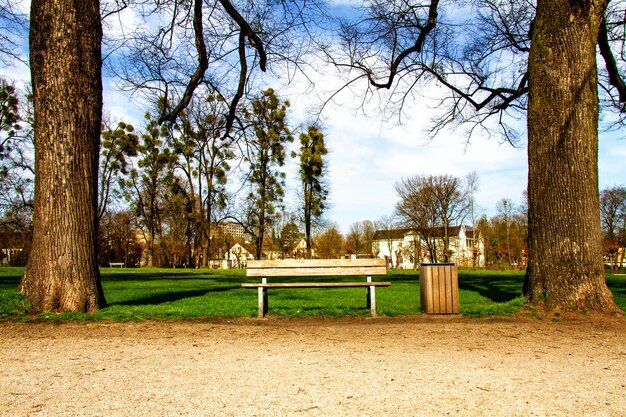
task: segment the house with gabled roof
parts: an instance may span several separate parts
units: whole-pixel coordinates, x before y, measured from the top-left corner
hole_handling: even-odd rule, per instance
[[[444,255],[444,238],[446,231],[443,227],[430,229],[425,233],[419,233],[416,229],[406,228],[389,229],[376,231],[372,243],[372,251],[378,258],[387,259],[388,264],[391,268],[400,269],[416,269],[422,263],[444,262],[446,255],[449,261],[463,267],[483,267],[485,263],[483,242],[481,236],[469,226],[462,225],[447,227],[447,235],[449,243],[448,252]]]
[[[248,260],[255,259],[254,254],[254,248],[246,242],[247,243],[235,243],[229,250],[225,255],[225,259],[229,262],[231,267],[237,269],[241,268],[245,268]]]

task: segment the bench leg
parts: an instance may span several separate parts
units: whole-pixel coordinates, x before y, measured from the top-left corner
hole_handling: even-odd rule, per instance
[[[368,287],[367,288],[367,306],[370,310],[372,318],[377,316],[376,310],[375,291],[376,286],[370,286]],[[372,282],[371,276],[367,276],[367,282]]]
[[[267,288],[259,287],[258,290],[258,318],[263,318],[267,314],[268,308],[268,295]],[[267,283],[267,278],[262,278],[262,283]]]

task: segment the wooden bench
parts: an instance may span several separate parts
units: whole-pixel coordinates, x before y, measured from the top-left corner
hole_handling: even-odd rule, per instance
[[[124,267],[124,263],[122,262],[111,262],[109,263],[110,267],[120,267],[120,268]]]
[[[386,261],[382,259],[334,259],[330,260],[249,260],[246,272],[246,277],[261,277],[262,283],[243,283],[242,288],[258,288],[258,318],[264,317],[268,310],[268,290],[286,288],[326,288],[363,287],[367,288],[367,306],[370,310],[372,316],[376,316],[375,288],[390,286],[391,282],[372,282],[372,275],[386,275]],[[320,277],[322,276],[365,276],[367,281],[355,282],[309,282],[287,283],[268,283],[267,278],[272,277]]]

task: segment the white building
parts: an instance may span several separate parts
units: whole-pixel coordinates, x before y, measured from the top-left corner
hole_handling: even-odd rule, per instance
[[[398,269],[415,269],[422,263],[431,263],[435,261],[431,256],[425,241],[412,229],[405,228],[401,229],[377,230],[374,236],[372,250],[378,258],[387,259],[390,267]],[[454,226],[448,228],[450,261],[462,267],[483,267],[485,263],[483,241],[479,234],[476,238],[471,226]],[[434,238],[437,262],[443,262],[444,258],[443,251],[443,240],[444,232],[443,228],[432,229]]]
[[[236,268],[245,268],[247,265],[247,261],[255,258],[253,254],[253,248],[249,247],[247,248],[243,245],[236,242],[226,254],[225,258],[228,262],[229,267]]]

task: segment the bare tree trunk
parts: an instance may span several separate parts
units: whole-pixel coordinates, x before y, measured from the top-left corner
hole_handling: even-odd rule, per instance
[[[305,202],[305,206],[304,211],[305,234],[306,246],[307,246],[306,251],[306,259],[312,259],[312,240],[311,236],[312,222],[312,211],[309,203]],[[307,195],[305,190],[305,196]],[[306,197],[305,197],[305,201],[306,201]]]
[[[529,256],[524,292],[534,304],[544,302],[548,308],[572,307],[598,311],[611,311],[616,308],[611,293],[606,286],[602,261],[597,160],[598,144],[598,104],[596,58],[596,45],[599,27],[607,0],[539,0],[532,35],[532,45],[529,60],[528,154],[529,162],[528,192],[529,196]]]
[[[98,0],[73,1],[67,0],[33,0],[31,5],[30,58],[34,99],[36,172],[33,245],[28,265],[19,287],[38,311],[94,311],[106,305],[97,264],[97,181],[99,140],[102,107],[101,46],[102,33]]]

